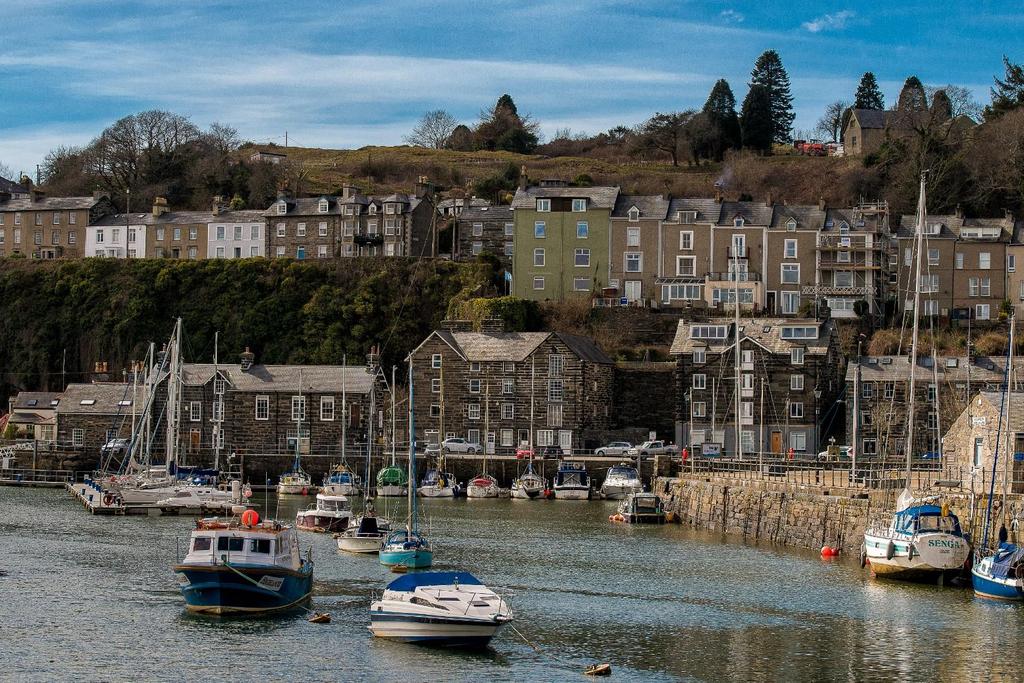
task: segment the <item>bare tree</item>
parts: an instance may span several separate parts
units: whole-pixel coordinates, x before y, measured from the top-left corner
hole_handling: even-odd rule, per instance
[[[9,165],[1,161],[0,162],[0,177],[16,181],[18,180],[13,177],[13,171]]]
[[[459,121],[445,110],[439,109],[426,112],[412,131],[410,135],[404,137],[405,142],[415,146],[437,149],[443,148],[454,130],[459,125]]]
[[[975,98],[973,93],[965,87],[954,85],[946,85],[944,86],[927,86],[926,91],[929,101],[933,99],[936,92],[944,91],[950,103],[952,119],[964,115],[969,117],[976,121],[981,121],[983,111],[983,107]]]
[[[814,132],[821,137],[833,142],[837,142],[842,132],[843,117],[844,113],[849,107],[849,103],[842,101],[835,101],[827,105],[822,116],[818,121]]]

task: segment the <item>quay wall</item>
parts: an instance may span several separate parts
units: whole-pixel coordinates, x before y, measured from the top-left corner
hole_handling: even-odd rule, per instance
[[[655,490],[664,502],[666,510],[675,514],[679,522],[699,529],[736,535],[747,539],[817,550],[826,544],[852,556],[857,554],[867,525],[892,509],[893,492],[875,491],[834,490],[812,487],[797,487],[776,482],[727,482],[706,478],[684,476],[656,478]],[[983,496],[973,496],[960,493],[948,493],[943,495],[968,531],[980,542],[987,499]],[[1007,503],[1011,517],[1024,515],[1024,498],[1017,496]],[[993,519],[999,519],[1000,503],[996,499],[993,506]],[[1011,526],[1011,541],[1018,534]],[[1019,533],[1024,538],[1024,526]]]

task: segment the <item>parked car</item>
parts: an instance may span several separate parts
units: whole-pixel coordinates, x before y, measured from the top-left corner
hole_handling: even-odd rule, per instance
[[[852,459],[852,454],[853,450],[851,446],[836,446],[837,451],[836,454],[831,454],[828,449],[825,450],[818,453],[817,459],[823,462],[848,460]]]
[[[450,437],[441,442],[441,450],[446,453],[460,453],[473,454],[483,452],[483,448],[481,444],[468,441],[461,437]]]
[[[658,455],[678,455],[680,451],[678,447],[673,444],[660,440],[655,440],[651,441],[646,441],[638,446],[632,447],[627,451],[627,455],[634,457],[652,457]]]
[[[604,445],[594,452],[594,456],[625,456],[634,445],[628,441],[612,441]]]
[[[559,458],[562,454],[560,447],[552,445],[544,446],[540,446],[532,448],[527,445],[522,445],[516,451],[516,459],[526,459],[530,458],[543,459],[548,457]]]
[[[105,443],[100,449],[101,455],[107,455],[126,452],[130,443],[129,439],[121,438],[115,438]]]

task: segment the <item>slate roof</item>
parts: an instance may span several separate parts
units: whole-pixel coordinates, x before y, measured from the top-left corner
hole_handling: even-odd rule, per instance
[[[524,190],[518,189],[511,204],[513,209],[534,209],[536,198],[554,198],[558,197],[571,198],[587,198],[590,208],[613,210],[619,191],[619,187],[547,187],[533,186]]]
[[[1006,241],[1015,230],[1014,222],[1008,218],[967,218],[955,215],[928,215],[926,225],[930,227],[938,222],[942,227],[939,235],[928,234],[927,238],[931,239],[936,237],[950,239],[957,238],[963,228],[998,228],[1002,231],[997,241]],[[902,215],[897,233],[899,238],[913,238],[915,234],[917,215]]]
[[[1009,425],[1003,428],[1013,432],[1020,432],[1024,423],[1024,395],[1020,392],[1011,392],[1008,394],[1009,404]],[[979,393],[979,397],[987,402],[997,411],[1002,410],[1002,393],[995,391],[984,391]]]
[[[0,192],[8,192],[15,195],[20,194],[28,195],[30,189],[12,180],[0,177]]]
[[[1005,359],[996,357],[976,357],[973,364],[968,365],[968,358],[964,356],[939,356],[937,360],[937,374],[942,382],[967,382],[969,373],[971,383],[1002,383],[1005,376]],[[909,355],[887,356],[866,356],[861,359],[861,382],[893,381],[898,382],[909,382],[910,370]],[[914,368],[916,382],[930,383],[934,381],[935,371],[919,361]],[[854,381],[857,364],[852,358],[847,367],[846,378],[848,383]],[[951,367],[946,364],[951,360],[957,361],[955,367]]]
[[[437,205],[439,210],[443,210],[461,207],[465,210],[472,208],[491,206],[491,202],[485,198],[475,197],[456,197],[454,198],[449,198],[439,201]]]
[[[258,210],[237,210],[235,211],[226,211],[216,215],[209,211],[172,211],[156,216],[151,213],[113,214],[107,215],[94,222],[92,225],[106,227],[111,226],[115,227],[129,225],[197,224],[218,223],[265,223],[265,213]]]
[[[824,353],[827,349],[835,325],[834,321],[816,321],[812,319],[786,318],[742,318],[740,322],[741,334],[741,345],[750,341],[759,345],[773,353],[788,353],[793,347],[804,347],[809,354]],[[704,321],[680,320],[669,353],[675,355],[690,353],[696,348],[703,348],[714,353],[720,353],[733,347],[734,331],[732,318],[714,318]],[[690,325],[700,326],[709,325],[725,325],[729,328],[726,338],[722,340],[690,339]],[[805,339],[785,340],[781,338],[781,328],[794,326],[799,327],[814,326],[819,328],[818,339]]]
[[[263,214],[268,217],[279,217],[283,215],[288,215],[292,216],[297,215],[338,215],[342,213],[339,204],[338,198],[333,196],[328,196],[329,207],[327,212],[323,213],[319,211],[319,207],[320,197],[310,198],[289,198],[285,200],[287,204],[288,208],[287,214],[279,214],[277,208],[280,200],[273,202]]]
[[[551,337],[556,336],[576,355],[586,361],[603,364],[609,364],[613,362],[590,338],[562,333],[542,332],[508,332],[500,333],[452,332],[445,330],[438,330],[433,333],[448,344],[464,359],[470,362],[523,362],[541,345]],[[410,354],[415,354],[419,347]]]
[[[494,206],[467,207],[463,210],[458,219],[460,223],[476,221],[496,221],[511,222],[513,219],[513,211],[511,206],[498,205]]]
[[[17,394],[11,403],[11,408],[15,410],[20,409],[39,410],[43,409],[47,410],[52,409],[51,402],[60,400],[61,396],[61,392],[32,392],[22,391]],[[34,405],[31,401],[35,401]]]
[[[797,221],[797,230],[823,230],[827,213],[816,205],[791,205],[777,204],[775,209],[770,228],[786,229],[788,221],[792,218]]]
[[[678,211],[693,211],[697,212],[697,217],[695,222],[702,223],[718,223],[721,213],[722,206],[720,202],[712,198],[673,198],[670,202],[668,219],[674,222]]]
[[[635,206],[640,212],[640,218],[664,220],[668,214],[670,202],[662,196],[644,195],[627,195],[621,194],[617,197],[612,214],[613,218],[628,218],[628,211]]]
[[[91,209],[100,201],[92,196],[78,197],[50,197],[46,196],[35,201],[31,198],[12,199],[5,202],[0,202],[0,211],[7,212],[42,210],[46,211],[61,210]]]
[[[374,379],[365,366],[332,366],[268,365],[254,364],[244,372],[240,366],[219,364],[216,369],[228,380],[231,390],[249,393],[276,392],[295,393],[299,390],[301,373],[302,392],[341,393],[343,384],[347,393],[369,393]],[[183,364],[183,384],[194,386],[205,384],[214,378],[214,364]]]
[[[854,109],[853,112],[860,124],[861,128],[869,128],[878,129],[885,128],[892,112],[885,110],[863,109]]]
[[[731,226],[735,218],[742,217],[746,224],[761,226],[771,225],[773,206],[766,206],[765,202],[746,201],[742,202],[722,202],[718,224]]]
[[[132,401],[132,388],[130,384],[122,383],[83,383],[79,384],[69,384],[63,393],[61,400],[56,410],[58,415],[77,414],[111,415],[131,413],[131,405],[119,406],[119,401]],[[81,404],[83,400],[95,401],[88,405]]]

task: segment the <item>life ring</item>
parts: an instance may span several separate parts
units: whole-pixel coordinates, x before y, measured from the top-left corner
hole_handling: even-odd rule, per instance
[[[893,541],[889,541],[887,546],[886,553],[886,557],[888,560],[892,560],[895,554],[895,545]]]
[[[114,503],[114,498],[112,494],[106,493],[103,499],[103,502],[105,506],[110,506]]]

